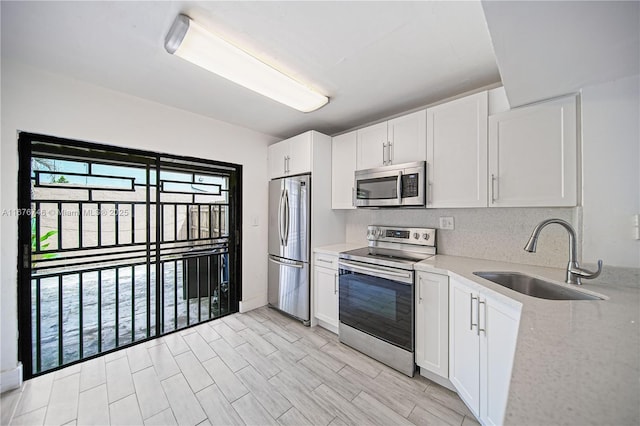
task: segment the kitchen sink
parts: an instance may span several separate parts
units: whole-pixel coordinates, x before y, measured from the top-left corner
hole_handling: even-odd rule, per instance
[[[524,294],[534,297],[553,300],[604,300],[600,297],[589,294],[524,274],[515,272],[492,272],[478,271],[473,274],[518,292]]]

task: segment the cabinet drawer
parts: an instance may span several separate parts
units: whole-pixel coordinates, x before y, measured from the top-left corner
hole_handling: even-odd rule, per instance
[[[329,268],[338,271],[338,256],[321,253],[316,253],[314,256],[314,266],[319,267]]]

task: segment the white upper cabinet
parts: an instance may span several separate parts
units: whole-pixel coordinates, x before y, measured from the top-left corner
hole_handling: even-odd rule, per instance
[[[508,111],[489,117],[489,206],[494,207],[561,206],[576,206],[577,200],[577,97],[570,96]]]
[[[426,160],[426,110],[421,110],[416,112],[389,120],[388,123],[388,137],[391,144],[388,155],[390,160],[388,164],[399,164]]]
[[[348,133],[334,137],[332,141],[332,209],[354,209],[353,200],[354,186],[354,173],[356,169],[357,143],[357,137],[356,130]]]
[[[427,207],[440,208],[473,207],[487,207],[487,137],[488,97],[486,91],[427,109],[427,177],[428,181],[427,196]]]
[[[357,170],[373,168],[382,166],[388,164],[388,156],[387,121],[357,130],[357,157],[356,166]]]
[[[357,130],[357,159],[356,166],[357,170],[373,168],[388,165],[419,161],[424,161],[426,157],[426,113],[424,109],[416,112],[399,117],[361,129]]]
[[[312,138],[313,132],[309,131],[286,140],[279,142],[268,147],[268,162],[269,178],[272,179],[280,177],[294,175],[311,172],[311,160]]]

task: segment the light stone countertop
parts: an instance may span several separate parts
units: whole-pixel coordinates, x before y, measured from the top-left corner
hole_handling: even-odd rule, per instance
[[[633,277],[617,281],[608,274],[609,278],[584,281],[579,290],[594,292],[608,299],[600,301],[568,301],[540,299],[521,294],[474,275],[474,271],[509,271],[526,273],[562,284],[566,270],[444,255],[438,255],[416,264],[416,270],[448,274],[452,277],[463,277],[523,304],[504,424],[520,425],[640,425],[640,286]]]
[[[347,251],[363,247],[363,245],[358,243],[341,243],[337,244],[319,247],[314,248],[314,253],[320,253],[332,255],[337,255],[341,252]]]

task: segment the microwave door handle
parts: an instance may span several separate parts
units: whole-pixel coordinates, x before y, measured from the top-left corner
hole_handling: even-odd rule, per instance
[[[398,205],[401,205],[402,203],[402,171],[399,171],[398,173],[397,186],[397,197]]]

